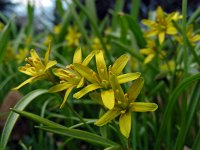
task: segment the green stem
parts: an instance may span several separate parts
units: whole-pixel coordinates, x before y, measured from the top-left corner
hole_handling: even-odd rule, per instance
[[[183,36],[183,44],[184,48],[183,46],[184,52],[184,76],[187,77],[188,71],[188,66],[187,62],[188,64],[187,56],[188,58],[187,44],[186,29],[186,24],[187,10],[187,0],[183,0],[182,3],[182,12],[183,18],[182,22]]]
[[[96,134],[96,133],[84,120],[71,106],[67,103],[66,102],[66,106],[77,116],[80,120],[90,131],[91,132]]]

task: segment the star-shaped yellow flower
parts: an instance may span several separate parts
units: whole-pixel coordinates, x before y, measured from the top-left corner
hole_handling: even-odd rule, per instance
[[[92,51],[82,62],[82,53],[81,48],[77,48],[74,54],[73,60],[73,64],[67,66],[66,69],[59,68],[54,70],[54,74],[60,78],[60,84],[58,84],[54,86],[49,89],[49,92],[57,92],[61,91],[66,90],[65,94],[64,99],[60,107],[61,108],[63,108],[65,103],[66,103],[67,99],[69,95],[73,89],[74,88],[79,88],[83,86],[84,84],[84,77],[75,70],[73,65],[74,63],[81,64],[86,67],[91,60],[95,54],[95,51]]]
[[[24,49],[19,49],[19,52],[16,56],[17,61],[19,64],[26,58],[28,54],[28,50],[26,48]]]
[[[156,45],[155,40],[152,40],[148,39],[147,42],[146,48],[140,49],[140,53],[147,56],[144,61],[144,64],[146,64],[152,61],[152,60],[156,55],[161,58],[166,55],[164,51],[165,50],[163,50],[159,52]]]
[[[160,6],[156,9],[156,19],[155,21],[149,20],[146,19],[142,20],[142,23],[150,28],[151,29],[144,33],[146,37],[158,35],[158,38],[161,45],[164,41],[166,33],[167,34],[171,35],[175,35],[177,32],[176,28],[174,27],[172,22],[173,20],[176,21],[182,18],[182,17],[178,12],[174,12],[169,14],[166,14]]]
[[[30,51],[31,57],[25,59],[25,60],[27,63],[26,65],[18,68],[19,71],[32,77],[26,80],[14,89],[15,90],[19,89],[20,88],[28,83],[30,83],[34,80],[38,80],[42,78],[48,77],[48,69],[52,67],[58,63],[55,61],[49,61],[50,49],[50,44],[47,51],[45,55],[44,62],[42,61],[38,55],[35,50],[31,49],[33,50]]]
[[[70,46],[79,46],[80,36],[81,38],[81,33],[79,32],[78,31],[76,26],[72,27],[69,27],[68,29],[68,33],[66,37],[67,45]]]
[[[104,106],[108,108],[108,109],[112,109],[114,107],[115,101],[114,92],[110,84],[110,77],[108,73],[109,70],[116,74],[117,75],[117,79],[120,84],[128,82],[132,80],[134,80],[140,77],[141,74],[139,72],[133,73],[129,73],[120,75],[120,74],[124,68],[127,63],[129,58],[128,57],[127,55],[123,55],[117,59],[114,63],[112,67],[109,67],[109,69],[107,69],[102,50],[99,50],[95,55],[96,59],[96,63],[98,74],[94,71],[88,67],[84,66],[80,64],[74,64],[75,69],[88,81],[91,83],[81,90],[73,95],[75,97],[74,98],[78,99],[82,97],[86,94],[97,89],[101,89],[101,96]]]
[[[200,41],[200,34],[195,34],[193,31],[193,26],[191,25],[189,26],[188,27],[186,33],[186,35],[190,43],[194,46],[196,42]],[[183,37],[181,36],[175,36],[175,39],[181,44],[183,44]]]
[[[131,127],[131,112],[141,112],[154,111],[158,108],[157,104],[153,103],[137,102],[135,102],[135,100],[139,94],[143,86],[144,82],[143,78],[141,78],[141,77],[135,80],[131,86],[126,94],[125,95],[120,85],[116,76],[117,75],[115,75],[111,73],[110,82],[115,94],[115,97],[117,101],[117,103],[113,109],[107,111],[95,124],[95,125],[102,126],[106,124],[118,116],[120,116],[119,119],[119,124],[121,133],[127,138],[128,138],[130,133]]]

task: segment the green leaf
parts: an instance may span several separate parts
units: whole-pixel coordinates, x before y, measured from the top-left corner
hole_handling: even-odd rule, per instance
[[[6,146],[8,142],[11,132],[19,116],[19,115],[15,114],[17,113],[10,112],[9,116],[8,117],[4,126],[4,127],[1,138],[0,145],[0,149],[4,150],[5,148],[6,150]],[[39,89],[34,91],[33,91],[29,93],[23,97],[22,98],[15,106],[14,108],[20,110],[21,110],[25,109],[27,105],[31,102],[37,97],[44,94],[48,93],[48,90],[44,89]]]
[[[131,16],[126,14],[126,15],[123,16],[126,18],[126,19],[129,25],[129,27],[133,34],[134,34],[138,44],[140,48],[144,48],[146,44],[145,37],[144,39],[143,33],[140,26],[139,27],[138,21]]]
[[[176,140],[175,147],[176,150],[182,150],[184,146],[184,142],[189,129],[191,127],[192,121],[197,110],[198,104],[200,97],[200,82],[198,82],[194,88],[194,89],[191,96],[189,101],[190,103],[189,102],[189,107],[187,108],[187,112],[186,116],[183,117],[185,118],[181,124],[179,133]]]
[[[9,41],[9,36],[10,32],[11,20],[4,28],[1,34],[0,39],[0,44],[1,42],[0,47],[0,64],[2,62],[4,55],[4,54],[6,50],[8,41]]]
[[[199,143],[200,139],[200,130],[199,130],[196,138],[194,142],[194,144],[192,148],[192,150],[199,150],[200,148],[200,141]]]
[[[160,149],[160,145],[162,138],[162,136],[165,134],[163,133],[166,127],[167,123],[167,122],[171,116],[173,109],[175,104],[178,99],[178,97],[181,93],[182,92],[192,83],[195,81],[196,81],[200,80],[200,73],[193,75],[184,79],[175,89],[170,95],[168,102],[169,102],[166,107],[166,109],[162,118],[162,120],[159,131],[157,137],[155,146],[155,150],[159,150]]]
[[[79,139],[89,142],[90,142],[101,145],[106,147],[113,146],[113,145],[118,146],[118,144],[114,142],[100,136],[89,132],[76,129],[67,128],[67,127],[61,125],[44,118],[41,117],[32,113],[27,112],[25,111],[21,111],[14,109],[13,110],[13,111],[19,114],[35,121],[39,123],[41,123],[47,127],[37,127],[39,128],[49,132],[55,133],[61,135],[67,136]]]

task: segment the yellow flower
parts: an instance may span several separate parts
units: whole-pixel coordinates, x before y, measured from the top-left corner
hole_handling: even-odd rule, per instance
[[[68,33],[66,37],[66,39],[68,46],[78,46],[79,44],[80,39],[81,35],[82,34],[77,31],[77,27],[75,26],[73,27],[69,27],[68,29]]]
[[[168,14],[165,13],[160,6],[159,6],[156,11],[156,19],[155,21],[149,20],[146,19],[142,20],[142,23],[150,28],[150,30],[145,33],[145,35],[146,37],[158,35],[158,37],[160,44],[162,44],[165,38],[166,33],[167,34],[171,35],[175,35],[177,32],[176,28],[174,27],[172,22],[173,20],[176,21],[182,18],[182,16],[177,12],[175,12]]]
[[[173,60],[169,60],[169,61],[165,63],[160,65],[160,70],[163,72],[171,71],[175,70],[175,61]]]
[[[94,71],[88,67],[84,66],[80,64],[75,63],[74,66],[77,71],[88,81],[91,83],[78,92],[73,95],[74,98],[78,99],[82,97],[86,94],[97,89],[102,89],[101,92],[101,96],[104,106],[108,108],[108,109],[112,109],[113,108],[115,103],[114,92],[110,84],[110,77],[108,73],[109,69],[111,71],[117,75],[118,82],[121,84],[124,83],[128,82],[135,79],[139,78],[140,74],[141,73],[135,72],[137,73],[129,73],[120,75],[120,74],[127,63],[129,58],[128,57],[127,55],[123,55],[117,59],[114,63],[112,67],[110,66],[108,71],[108,69],[107,69],[102,50],[98,50],[95,55],[96,59],[96,63],[98,74]]]
[[[140,49],[140,53],[146,55],[147,55],[147,56],[144,61],[144,64],[146,64],[150,62],[151,60],[152,62],[152,60],[157,54],[161,59],[164,55],[165,57],[165,52],[163,50],[160,52],[158,52],[158,50],[156,46],[156,44],[154,40],[147,40],[147,43],[146,48]]]
[[[6,64],[7,63],[13,60],[14,60],[15,56],[14,49],[10,43],[7,45],[7,46],[5,54],[3,60]]]
[[[112,87],[114,91],[115,97],[117,101],[117,103],[113,109],[107,111],[95,124],[95,125],[102,126],[106,124],[110,121],[118,116],[120,116],[119,119],[119,124],[121,133],[127,138],[128,138],[130,133],[131,127],[131,112],[141,112],[154,111],[158,108],[157,104],[153,103],[137,102],[135,102],[135,100],[139,94],[143,86],[144,82],[143,78],[141,78],[141,77],[135,80],[131,86],[126,94],[125,95],[118,81],[117,77],[113,74],[111,72],[111,76],[110,80]]]
[[[103,49],[103,47],[98,37],[94,37],[92,43],[92,47],[91,45],[92,49],[97,50]],[[108,49],[110,49],[110,45],[108,44],[106,44],[106,47]],[[103,38],[104,42],[106,43],[106,38]]]
[[[78,63],[84,65],[84,66],[88,65],[88,64],[91,60],[95,54],[95,51],[92,51],[82,62],[82,53],[81,48],[77,48],[79,49],[76,49],[73,59],[73,64],[70,65],[66,67],[66,69],[59,68],[54,70],[54,74],[60,78],[60,84],[58,84],[54,86],[49,89],[49,92],[57,92],[61,91],[66,90],[65,94],[64,99],[60,107],[61,108],[63,108],[64,104],[65,104],[70,93],[75,87],[78,88],[82,87],[84,84],[84,77],[83,77],[75,70],[73,65],[74,63]]]
[[[44,62],[42,62],[42,61],[38,55],[35,50],[31,49],[33,50],[30,51],[31,57],[26,58],[25,60],[27,63],[26,65],[18,68],[19,71],[32,77],[26,80],[14,89],[15,90],[19,89],[20,88],[28,83],[30,83],[34,80],[38,80],[42,78],[48,77],[48,69],[52,67],[58,63],[55,61],[49,61],[50,49],[50,44],[47,51],[45,55]]]
[[[23,60],[27,57],[28,51],[27,49],[19,49],[19,52],[16,56],[17,61],[19,64],[23,61],[25,61]]]
[[[195,35],[193,32],[193,26],[191,25],[187,28],[186,35],[190,43],[194,46],[196,42],[200,41],[200,35],[198,34],[199,35]],[[181,44],[183,44],[183,37],[181,36],[175,36],[175,39]]]
[[[53,31],[55,34],[59,34],[61,30],[61,29],[60,25],[55,25],[53,29]]]

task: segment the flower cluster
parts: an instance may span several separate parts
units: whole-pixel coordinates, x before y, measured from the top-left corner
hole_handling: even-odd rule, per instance
[[[24,60],[28,63],[26,65],[18,68],[19,71],[27,75],[31,76],[30,78],[26,80],[18,86],[13,89],[16,90],[27,84],[40,79],[43,78],[49,78],[49,72],[48,70],[52,67],[58,63],[55,61],[49,61],[50,50],[51,48],[49,44],[48,51],[47,49],[44,60],[44,63],[33,48],[30,53],[32,55]]]
[[[135,102],[135,100],[139,94],[141,90],[144,83],[143,79],[140,72],[122,74],[122,72],[129,60],[129,56],[125,54],[121,56],[111,65],[107,67],[102,50],[95,50],[90,53],[83,61],[82,59],[82,50],[79,48],[75,51],[73,59],[73,63],[69,65],[64,68],[55,68],[53,71],[54,75],[58,77],[60,81],[49,89],[49,92],[56,92],[65,91],[64,99],[60,107],[62,109],[67,101],[69,94],[75,89],[79,91],[73,94],[73,98],[79,99],[88,94],[90,95],[93,100],[97,100],[99,104],[103,105],[104,109],[105,108],[109,110],[94,124],[101,126],[107,123],[111,120],[120,115],[119,124],[121,133],[128,139],[131,128],[131,112],[134,111],[139,112],[154,111],[157,109],[157,105],[153,103]],[[46,77],[48,78],[48,69],[55,65],[57,61],[49,61],[48,59],[50,50],[50,46],[45,56],[44,65],[41,60],[37,54],[33,49],[31,52],[31,57],[25,59],[29,63],[24,66],[19,68],[19,71],[28,75],[32,77],[25,81],[14,89],[18,89],[28,83],[41,78]],[[134,81],[127,93],[125,94],[120,84],[126,83],[131,81]],[[89,62],[95,57],[96,64],[96,72],[88,66]]]
[[[155,36],[157,35],[160,43],[161,44],[163,43],[165,39],[165,35],[167,34],[169,35],[173,35],[177,34],[177,29],[174,27],[173,22],[174,21],[180,20],[183,17],[178,12],[174,12],[169,14],[166,14],[161,7],[158,7],[156,11],[156,17],[155,21],[149,20],[146,19],[142,20],[142,23],[150,28],[145,34],[146,37]]]

